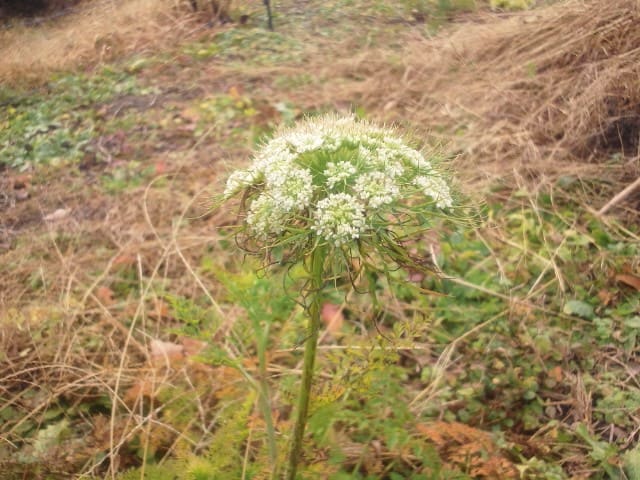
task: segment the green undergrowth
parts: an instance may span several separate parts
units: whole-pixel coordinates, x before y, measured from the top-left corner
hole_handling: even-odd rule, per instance
[[[304,52],[303,45],[294,38],[278,31],[271,32],[262,28],[233,28],[214,35],[211,40],[191,43],[184,47],[184,52],[196,59],[201,60],[212,59],[227,62],[232,62],[253,65],[270,65],[282,63],[295,64],[302,61]]]
[[[0,164],[10,167],[25,170],[35,165],[44,164],[60,165],[80,161],[99,128],[101,121],[97,111],[105,103],[118,96],[138,94],[145,93],[136,85],[135,78],[125,73],[105,68],[94,75],[72,74],[62,75],[51,80],[45,87],[31,91],[11,91],[5,88],[0,88],[0,101],[4,107],[0,111]]]

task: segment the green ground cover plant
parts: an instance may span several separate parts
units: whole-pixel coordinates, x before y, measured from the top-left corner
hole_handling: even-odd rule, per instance
[[[51,80],[46,89],[27,92],[16,92],[8,91],[0,93],[3,103],[1,122],[3,127],[0,131],[0,144],[3,154],[0,161],[4,166],[26,170],[35,165],[42,164],[56,165],[78,162],[83,156],[92,139],[94,139],[101,123],[97,113],[98,107],[117,96],[132,95],[141,92],[136,86],[134,78],[125,73],[106,68],[97,75],[62,75]]]

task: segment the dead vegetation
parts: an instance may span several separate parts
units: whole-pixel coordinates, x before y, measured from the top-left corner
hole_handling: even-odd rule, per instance
[[[159,0],[93,0],[76,6],[68,15],[40,18],[35,26],[32,22],[17,23],[10,28],[0,29],[0,55],[3,60],[0,65],[0,82],[23,84],[26,80],[39,85],[49,73],[80,67],[91,67],[126,54],[136,53],[142,55],[146,52],[169,48],[191,37],[205,28],[205,22],[193,20],[197,18],[187,2]],[[207,15],[206,8],[202,15]]]
[[[413,123],[451,140],[452,149],[460,154],[459,167],[477,177],[503,175],[513,169],[537,177],[544,175],[554,177],[569,172],[625,183],[634,180],[640,171],[640,48],[640,6],[636,0],[615,0],[610,2],[578,1],[560,2],[550,7],[512,15],[507,19],[488,15],[475,16],[473,23],[463,23],[454,32],[448,31],[434,38],[414,38],[410,40],[400,66],[384,69],[377,76],[377,88],[371,88],[363,94],[396,119],[411,118]]]
[[[173,409],[187,398],[199,404],[216,401],[210,378],[221,372],[187,360],[200,346],[192,340],[169,337],[165,333],[177,325],[166,299],[156,291],[161,284],[172,284],[172,295],[193,298],[205,293],[216,296],[216,285],[210,279],[194,277],[197,266],[213,239],[214,225],[224,223],[223,218],[202,215],[203,188],[216,182],[216,170],[191,164],[196,180],[170,179],[170,188],[149,189],[142,200],[138,191],[128,196],[93,198],[90,189],[70,196],[62,185],[73,180],[66,176],[58,189],[49,193],[63,200],[66,209],[59,209],[38,228],[44,212],[34,212],[35,222],[21,230],[31,236],[31,242],[2,254],[0,289],[0,396],[3,413],[12,412],[3,424],[1,441],[10,448],[0,448],[0,465],[7,478],[40,478],[42,464],[50,478],[69,478],[79,471],[100,478],[107,472],[123,471],[133,465],[129,445],[134,437],[153,435],[156,448],[170,449],[181,437],[163,410]],[[74,435],[49,431],[56,446],[50,449],[45,433],[25,445],[24,438],[35,429],[45,430],[43,418],[53,415],[56,427]],[[180,392],[150,410],[158,394],[173,388]],[[198,217],[189,221],[188,233],[179,231],[180,226],[171,224],[171,218]],[[176,161],[178,170],[194,158]],[[37,459],[32,469],[24,466],[30,458]],[[153,417],[155,426],[142,427]],[[10,453],[20,449],[20,459]],[[175,340],[162,343],[161,338]],[[204,417],[197,421],[212,422]],[[110,452],[106,458],[99,452]]]

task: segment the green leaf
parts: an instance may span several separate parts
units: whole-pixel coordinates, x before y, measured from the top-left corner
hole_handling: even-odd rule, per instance
[[[51,448],[58,446],[63,436],[68,429],[69,425],[69,421],[66,418],[56,423],[50,425],[38,431],[33,446],[34,456],[39,457],[45,456]]]
[[[633,449],[625,453],[623,457],[623,467],[626,473],[629,480],[640,480],[640,444]]]
[[[635,328],[640,329],[640,316],[632,316],[634,317],[626,318],[624,321],[625,326],[629,328]]]
[[[586,319],[594,319],[594,310],[592,306],[585,302],[578,300],[568,300],[565,304],[562,312],[568,315],[572,315]]]

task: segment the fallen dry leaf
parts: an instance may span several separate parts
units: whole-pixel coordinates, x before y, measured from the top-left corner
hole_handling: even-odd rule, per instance
[[[168,166],[166,162],[161,160],[154,162],[154,170],[156,175],[160,175],[165,174],[168,170]]]
[[[518,477],[517,470],[510,460],[503,455],[499,447],[494,442],[489,433],[458,422],[450,422],[439,421],[429,424],[417,424],[415,429],[429,441],[434,444],[442,459],[457,466],[463,466],[471,472],[474,478],[487,479],[514,479]]]
[[[228,90],[228,94],[232,99],[237,100],[241,98],[242,96],[243,89],[242,85],[232,85]]]
[[[156,319],[168,318],[171,314],[170,308],[168,304],[163,299],[155,298],[152,302],[152,307],[148,313],[149,317]]]
[[[415,283],[420,283],[424,280],[425,276],[424,273],[418,271],[412,270],[408,270],[408,276],[407,280],[410,282]]]
[[[551,369],[550,369],[548,373],[549,377],[550,377],[557,382],[561,382],[563,377],[562,369],[560,366],[556,366]]]
[[[197,355],[202,352],[202,351],[207,345],[207,343],[203,341],[187,337],[183,337],[181,341],[183,347],[184,355],[188,357],[192,356]]]
[[[600,301],[604,306],[608,306],[612,303],[615,298],[615,294],[607,290],[603,289],[598,292],[597,296]]]
[[[95,296],[103,305],[108,306],[112,305],[114,302],[114,292],[109,287],[105,286],[99,286],[95,291]]]
[[[615,280],[620,283],[622,283],[635,289],[640,292],[640,277],[630,274],[619,274],[615,276]]]
[[[126,404],[131,406],[135,404],[137,400],[143,397],[151,398],[155,397],[156,391],[156,384],[152,379],[148,378],[144,378],[139,380],[130,387],[124,394],[123,400]]]
[[[150,340],[150,349],[151,359],[154,364],[171,364],[178,361],[183,361],[185,354],[183,345],[156,339]]]
[[[328,332],[333,334],[341,330],[342,326],[344,322],[344,316],[342,312],[341,306],[336,304],[330,303],[324,303],[321,308],[321,319],[325,326]]]
[[[44,215],[44,220],[48,222],[51,222],[60,220],[68,216],[72,209],[68,209],[60,208],[49,214],[45,216]]]

